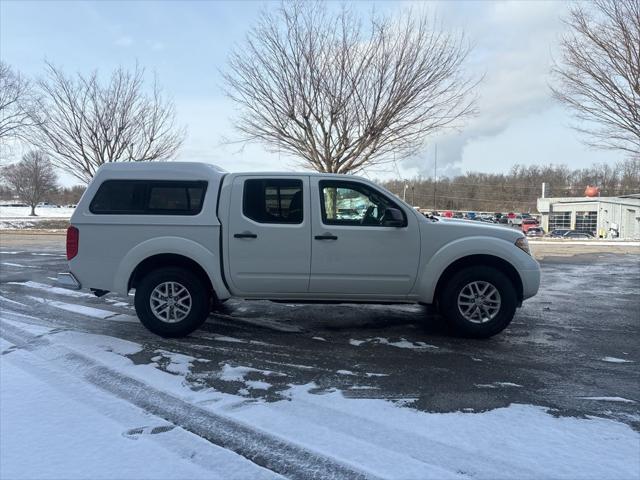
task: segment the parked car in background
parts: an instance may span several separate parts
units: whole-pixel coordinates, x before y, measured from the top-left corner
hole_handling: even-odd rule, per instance
[[[522,220],[521,228],[522,228],[523,233],[526,233],[530,228],[534,228],[538,226],[539,224],[538,220],[537,220],[533,218],[526,218]]]
[[[592,239],[596,237],[592,234],[592,233],[584,231],[570,230],[564,234],[562,238],[569,239]]]
[[[547,235],[547,237],[554,238],[562,238],[567,232],[572,231],[569,229],[555,229],[550,231]]]
[[[497,223],[507,225],[509,222],[509,218],[507,216],[503,216],[499,218]]]
[[[291,302],[433,303],[459,335],[488,338],[507,327],[521,303],[539,291],[540,267],[530,253],[526,237],[518,231],[454,219],[427,218],[383,188],[367,180],[350,175],[306,173],[228,173],[212,165],[186,162],[126,162],[104,164],[97,172],[73,214],[67,234],[67,256],[70,273],[61,274],[60,283],[77,289],[90,288],[98,297],[112,291],[125,295],[135,288],[134,305],[140,321],[151,331],[165,337],[184,337],[202,325],[219,303],[231,297]],[[367,205],[359,218],[340,218],[341,202],[360,203]]]
[[[461,219],[465,218],[464,217],[464,215],[460,212],[455,212],[452,218]]]
[[[509,225],[514,226],[520,226],[522,225],[523,217],[520,215],[516,215],[513,217],[509,217]]]
[[[60,206],[49,202],[41,202],[36,205],[36,208],[60,208]]]
[[[544,235],[544,230],[540,227],[535,227],[529,228],[526,232],[526,236],[531,238],[532,237],[543,237]]]
[[[66,208],[76,208],[77,205],[75,204],[70,204],[66,205]]]

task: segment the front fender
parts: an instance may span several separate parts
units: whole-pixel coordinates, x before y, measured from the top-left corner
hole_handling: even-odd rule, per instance
[[[523,284],[525,291],[530,290],[534,286],[527,286],[529,275],[522,275],[526,272],[539,269],[539,265],[533,258],[509,241],[493,237],[473,236],[461,238],[445,244],[432,254],[421,268],[421,274],[415,290],[420,302],[429,304],[433,302],[436,286],[441,276],[448,266],[462,258],[474,255],[488,255],[497,257],[511,264],[517,271]],[[537,284],[534,289],[537,291]]]
[[[227,299],[230,295],[222,280],[220,272],[221,265],[219,256],[199,243],[182,237],[158,237],[141,242],[128,252],[118,265],[114,279],[113,291],[126,295],[128,291],[128,285],[130,277],[136,267],[144,260],[157,254],[175,254],[184,256],[198,263],[208,275],[218,298]]]

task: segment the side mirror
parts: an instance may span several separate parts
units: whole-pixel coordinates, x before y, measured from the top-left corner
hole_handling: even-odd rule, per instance
[[[402,227],[405,225],[405,221],[403,213],[399,209],[393,208],[386,208],[383,218],[383,223],[382,221],[383,226],[396,227]]]

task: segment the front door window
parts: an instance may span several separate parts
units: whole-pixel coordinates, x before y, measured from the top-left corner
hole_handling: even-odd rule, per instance
[[[320,181],[320,188],[322,219],[323,224],[328,225],[363,226],[384,226],[385,214],[389,208],[401,209],[388,198],[375,191],[355,182],[335,181]]]

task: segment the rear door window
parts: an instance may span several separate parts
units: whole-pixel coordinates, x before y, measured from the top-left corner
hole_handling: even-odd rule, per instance
[[[285,224],[301,224],[304,216],[303,207],[303,185],[301,180],[297,179],[250,179],[245,181],[243,193],[243,216],[260,223]]]

